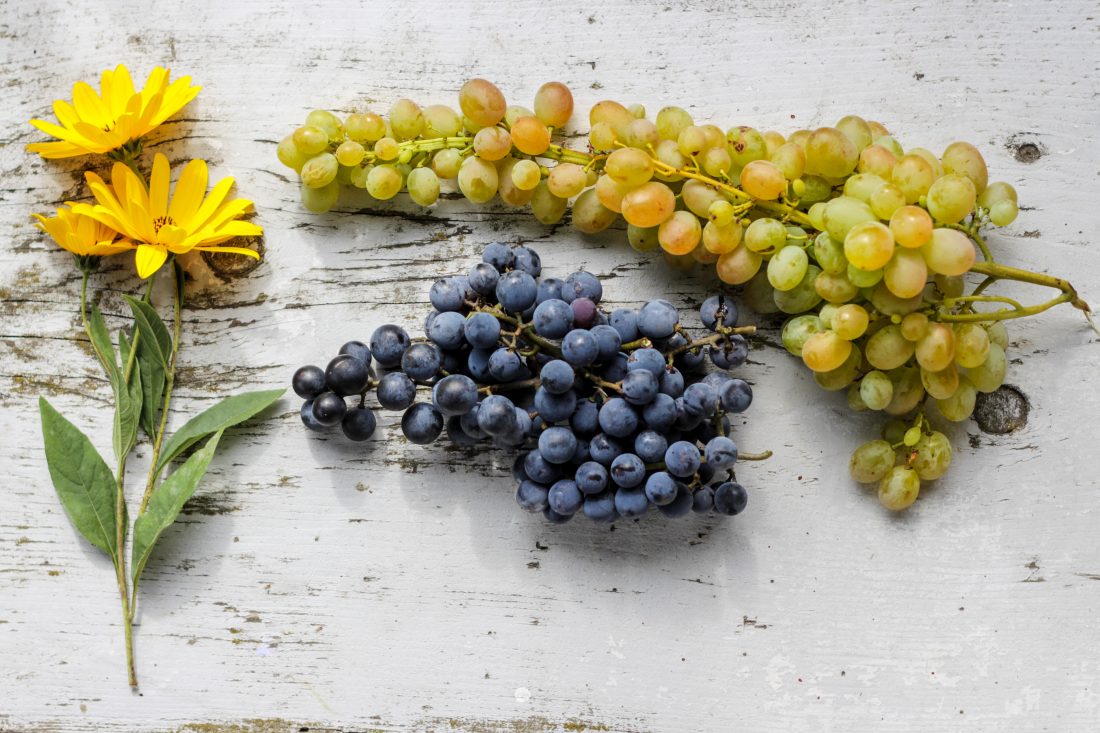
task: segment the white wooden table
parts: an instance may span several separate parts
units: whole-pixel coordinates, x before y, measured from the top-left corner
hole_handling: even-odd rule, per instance
[[[1031,398],[1030,420],[1017,433],[991,437],[969,422],[952,432],[957,464],[906,515],[891,516],[846,477],[848,453],[878,425],[818,391],[801,366],[780,349],[760,347],[744,371],[756,385],[756,402],[737,431],[743,448],[775,450],[773,460],[741,469],[752,495],[748,512],[730,521],[689,520],[552,527],[514,507],[507,457],[406,445],[390,414],[367,447],[304,434],[291,398],[268,423],[240,428],[146,572],[136,635],[141,696],[125,686],[117,595],[109,563],[75,535],[56,500],[44,464],[35,401],[43,393],[109,449],[108,389],[80,331],[75,309],[79,281],[67,258],[28,224],[29,214],[83,193],[76,163],[45,163],[22,149],[40,136],[25,123],[81,79],[122,61],[139,75],[161,62],[205,86],[199,98],[150,142],[175,160],[202,156],[256,202],[268,245],[266,262],[248,278],[192,294],[174,425],[228,391],[284,385],[297,365],[318,361],[387,320],[419,330],[432,278],[468,269],[488,240],[531,241],[558,275],[582,265],[606,278],[609,301],[632,304],[660,294],[686,307],[715,285],[712,277],[684,278],[626,247],[621,229],[590,239],[452,199],[423,219],[408,202],[309,216],[274,154],[275,142],[317,105],[346,111],[367,101],[384,110],[399,96],[452,104],[463,79],[485,75],[526,105],[540,82],[557,78],[573,87],[582,115],[599,98],[687,106],[697,118],[783,129],[829,124],[849,111],[884,121],[907,144],[939,150],[956,138],[980,144],[996,177],[1016,184],[1026,210],[993,243],[1005,262],[1071,276],[1087,297],[1100,302],[1097,187],[1100,158],[1100,9],[1093,3],[774,3],[376,2],[363,6],[279,1],[147,6],[132,0],[75,4],[54,1],[0,4],[2,145],[0,400],[0,729],[188,731],[397,730],[516,731],[1087,731],[1100,729],[1100,543],[1096,464],[1099,345],[1079,314],[1065,307],[1011,327],[1011,382]],[[97,278],[110,324],[118,326],[135,279],[120,261]],[[1017,160],[1020,144],[1036,145],[1038,160]]]

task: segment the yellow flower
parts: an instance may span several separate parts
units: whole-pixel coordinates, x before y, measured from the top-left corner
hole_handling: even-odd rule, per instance
[[[101,79],[101,89],[98,94],[87,82],[80,81],[73,86],[72,105],[62,100],[54,100],[53,109],[60,125],[34,118],[30,124],[59,140],[27,145],[28,151],[40,153],[44,158],[67,158],[89,153],[110,153],[144,136],[177,112],[197,95],[201,87],[190,85],[190,77],[183,77],[169,84],[169,71],[161,67],[154,68],[141,91],[136,91],[126,66],[120,64],[114,71],[104,70]]]
[[[32,214],[38,221],[35,226],[50,235],[60,247],[79,257],[94,256],[107,256],[134,249],[134,245],[126,240],[118,240],[119,235],[117,231],[90,217],[76,213],[70,207],[74,205],[70,203],[66,207],[58,208],[56,217],[50,218],[37,214]]]
[[[169,253],[180,254],[193,250],[228,252],[259,258],[258,253],[248,248],[218,246],[223,242],[242,236],[262,235],[262,227],[237,218],[252,210],[252,202],[244,199],[226,199],[234,181],[231,177],[220,180],[207,197],[208,170],[205,160],[192,160],[184,168],[176,184],[173,196],[169,196],[170,166],[166,157],[158,153],[155,157],[148,189],[131,169],[119,162],[113,166],[110,186],[94,173],[86,172],[86,179],[97,201],[97,205],[77,204],[72,209],[118,231],[137,245],[135,260],[139,276],[146,279],[163,265]]]

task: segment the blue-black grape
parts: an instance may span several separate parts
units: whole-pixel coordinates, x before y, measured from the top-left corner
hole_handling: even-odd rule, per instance
[[[331,392],[326,392],[313,399],[312,414],[315,421],[322,426],[331,427],[340,423],[347,411],[347,406],[343,397]]]
[[[403,353],[410,343],[410,338],[405,330],[395,325],[386,324],[377,328],[371,336],[369,347],[375,361],[383,368],[393,368],[399,364]]]
[[[499,279],[499,271],[489,263],[483,262],[475,265],[471,268],[467,277],[471,289],[477,294],[481,296],[493,296]]]
[[[598,413],[598,406],[592,401],[587,399],[577,400],[576,406],[570,418],[570,424],[576,434],[580,436],[590,436],[595,434],[599,430]]]
[[[704,382],[698,382],[686,387],[682,398],[684,406],[690,412],[701,415],[711,415],[718,406],[718,396],[714,389]]]
[[[653,401],[643,408],[642,415],[648,427],[659,432],[666,432],[674,427],[677,417],[677,411],[675,399],[666,394],[661,393],[656,396]]]
[[[659,351],[654,348],[647,347],[634,350],[629,356],[627,366],[628,371],[632,371],[638,369],[644,369],[652,373],[654,376],[659,378],[664,371],[667,365],[666,357]]]
[[[355,340],[344,343],[339,349],[338,354],[346,354],[354,357],[362,362],[365,366],[369,368],[372,362],[372,355],[368,345]]]
[[[626,343],[631,342],[639,338],[640,334],[637,327],[637,314],[634,310],[621,308],[613,310],[609,318],[609,325],[615,329],[619,334],[622,342]]]
[[[699,513],[708,513],[712,511],[714,507],[714,489],[709,486],[704,485],[697,488],[692,494],[692,511]]]
[[[523,246],[513,249],[513,267],[518,270],[522,270],[530,275],[534,278],[538,278],[541,274],[542,268],[540,256],[533,250]]]
[[[611,478],[619,487],[632,488],[642,483],[646,474],[645,464],[640,457],[632,453],[622,453],[613,460],[610,469]]]
[[[598,357],[599,349],[597,339],[587,330],[575,329],[568,332],[562,340],[561,349],[564,360],[575,367],[586,367],[595,362]]]
[[[744,337],[738,334],[734,334],[718,344],[713,344],[709,346],[708,350],[712,363],[720,369],[730,369],[742,366],[748,359],[748,344]]]
[[[543,365],[540,371],[541,386],[551,393],[560,394],[569,391],[573,386],[575,378],[575,372],[572,366],[563,360],[555,359]]]
[[[476,383],[467,376],[459,374],[452,374],[443,378],[432,387],[432,403],[445,417],[462,415],[471,410],[478,401],[478,391]]]
[[[650,501],[644,488],[619,488],[614,495],[614,502],[615,508],[619,515],[629,518],[641,516],[647,511],[650,505]]]
[[[549,508],[560,515],[571,515],[578,511],[584,501],[584,496],[572,479],[562,479],[554,482],[548,493],[548,500]]]
[[[544,458],[551,463],[562,464],[570,461],[573,456],[578,441],[570,429],[558,426],[547,428],[539,437],[538,442],[539,451]]]
[[[665,454],[665,466],[668,473],[680,477],[688,477],[693,476],[699,467],[701,458],[699,450],[694,444],[687,441],[677,441],[668,447]]]
[[[715,331],[719,322],[724,326],[729,327],[735,326],[738,318],[738,311],[736,306],[730,298],[720,295],[714,295],[705,299],[700,308],[700,318],[705,327]]]
[[[478,425],[488,435],[495,436],[508,434],[515,428],[516,424],[515,406],[508,398],[501,395],[490,395],[481,401],[478,412]]]
[[[550,423],[560,422],[569,419],[576,409],[577,401],[575,393],[570,390],[562,394],[552,394],[543,387],[539,387],[536,391],[534,399],[534,406],[542,419]]]
[[[624,399],[615,397],[606,401],[599,411],[599,424],[604,433],[617,438],[624,438],[634,433],[638,426],[638,415],[630,405]]]
[[[634,451],[640,459],[646,463],[655,463],[663,461],[668,445],[667,438],[655,430],[650,429],[639,432],[635,438],[634,445]]]
[[[464,305],[464,294],[457,283],[452,278],[444,278],[436,281],[429,290],[429,299],[433,307],[440,312],[459,311]]]
[[[652,339],[663,339],[672,335],[679,321],[679,315],[674,306],[666,300],[655,300],[645,304],[639,312],[637,320],[637,324],[639,331],[642,335]]]
[[[611,465],[615,457],[622,453],[622,448],[620,443],[610,436],[604,433],[598,433],[589,440],[589,450],[591,459],[607,467]]]
[[[493,352],[489,350],[481,349],[473,349],[467,357],[467,370],[470,376],[476,380],[483,383],[491,381],[492,377],[489,368],[489,361]]]
[[[734,482],[724,482],[716,489],[714,495],[714,510],[720,514],[731,516],[741,513],[746,508],[748,497],[747,492],[741,484]]]
[[[427,330],[427,337],[441,348],[445,350],[457,348],[465,342],[464,330],[465,324],[465,319],[459,312],[441,312],[433,320]]]
[[[497,299],[502,307],[509,313],[518,313],[524,311],[535,303],[537,292],[537,284],[531,275],[521,270],[511,270],[500,277],[496,289]]]
[[[649,475],[645,484],[645,493],[650,502],[659,506],[670,503],[675,499],[679,483],[666,471],[657,471]]]
[[[490,313],[478,312],[469,316],[464,323],[464,336],[467,342],[475,349],[491,349],[496,347],[501,331],[500,321]]]
[[[720,395],[721,403],[724,409],[733,413],[740,413],[746,411],[751,404],[753,396],[751,386],[742,379],[731,379],[722,387]]]
[[[537,334],[549,339],[560,339],[573,328],[573,312],[570,305],[559,299],[548,299],[538,304],[533,313],[532,324]]]
[[[409,441],[418,444],[426,444],[435,440],[440,434],[444,426],[443,416],[432,405],[425,403],[416,403],[407,409],[402,417],[401,424],[402,432]]]
[[[401,358],[401,369],[410,379],[418,381],[427,381],[435,377],[440,370],[442,357],[438,347],[431,343],[414,343],[407,348]]]
[[[491,355],[488,362],[488,371],[493,378],[501,382],[509,382],[519,380],[525,375],[526,367],[521,357],[515,352],[505,348],[498,348]]]
[[[674,398],[682,396],[685,389],[685,380],[682,372],[674,366],[663,371],[659,378],[659,391],[664,394]]]
[[[548,507],[548,488],[544,485],[535,482],[530,480],[522,480],[517,488],[516,497],[516,501],[519,506],[525,510],[531,512],[540,512],[544,510]]]
[[[384,375],[379,381],[376,391],[376,396],[382,408],[392,410],[404,410],[415,402],[416,392],[416,387],[412,380],[404,372],[391,372]]]
[[[313,400],[306,400],[300,409],[300,416],[303,423],[308,429],[316,431],[321,431],[325,430],[327,426],[317,421],[313,414]]]
[[[658,393],[658,379],[649,371],[642,369],[631,371],[622,379],[621,388],[624,399],[632,405],[639,406],[651,403],[656,397]]]
[[[619,516],[615,508],[615,492],[609,490],[594,495],[586,496],[583,505],[583,513],[588,519],[598,522],[612,522]]]
[[[586,494],[593,494],[598,493],[606,488],[608,484],[608,472],[605,466],[595,461],[590,460],[582,463],[577,467],[574,478],[576,484],[581,491]]]
[[[552,299],[562,300],[562,291],[563,281],[556,278],[545,278],[539,282],[537,291],[536,304]]]
[[[598,346],[598,355],[597,360],[602,362],[610,359],[619,353],[620,348],[622,344],[622,340],[617,330],[606,324],[597,324],[590,329],[590,333],[596,338]]]
[[[377,425],[377,421],[373,411],[367,407],[355,407],[347,412],[341,422],[342,431],[347,438],[354,441],[366,441],[373,435]]]
[[[658,505],[658,510],[665,516],[673,518],[682,517],[690,513],[693,507],[693,503],[692,492],[682,484],[677,487],[677,491],[672,500],[666,504]]]
[[[325,381],[329,389],[341,396],[346,396],[360,393],[365,390],[369,381],[369,372],[367,366],[360,360],[348,354],[343,354],[337,356],[329,362],[325,372]]]
[[[295,393],[304,399],[311,400],[326,390],[326,380],[325,371],[314,365],[299,367],[294,374],[292,380],[292,386]]]
[[[577,298],[587,298],[594,303],[599,303],[603,293],[602,285],[596,276],[588,272],[579,271],[571,274],[566,278],[563,287],[563,299],[570,303]]]
[[[499,272],[503,272],[514,264],[514,257],[512,249],[503,243],[495,242],[485,246],[482,257],[483,261],[491,265]]]
[[[561,467],[556,463],[548,461],[542,454],[540,450],[536,449],[529,452],[526,457],[524,463],[524,468],[529,478],[534,481],[548,485],[557,479],[561,474]]]
[[[706,464],[716,469],[724,469],[732,467],[736,461],[738,453],[736,444],[730,438],[723,436],[718,436],[709,440],[705,447],[705,454]]]

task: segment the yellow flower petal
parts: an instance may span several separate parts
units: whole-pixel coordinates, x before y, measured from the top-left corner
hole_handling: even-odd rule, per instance
[[[76,110],[82,120],[100,129],[105,128],[112,119],[103,101],[92,87],[85,82],[79,81],[73,86],[73,103]]]
[[[206,223],[218,210],[234,184],[234,180],[230,177],[226,177],[218,182],[189,221],[183,224],[193,231],[203,227]]]
[[[40,154],[43,158],[50,159],[60,159],[78,156],[93,152],[84,147],[76,145],[72,143],[63,141],[56,141],[54,142],[37,143],[27,144],[26,149],[30,152]]]
[[[149,213],[155,220],[166,216],[168,208],[170,173],[170,166],[168,160],[163,154],[157,153],[154,159],[149,185]]]
[[[169,216],[176,222],[184,226],[188,225],[201,203],[208,184],[208,168],[205,160],[197,159],[189,162],[185,167],[176,184],[169,209]]]
[[[143,279],[146,279],[156,272],[166,261],[168,253],[167,248],[159,245],[140,244],[137,248],[135,255],[135,263],[138,275]]]
[[[198,251],[231,253],[248,256],[258,260],[260,259],[259,253],[251,249],[235,247],[209,246],[193,248]]]

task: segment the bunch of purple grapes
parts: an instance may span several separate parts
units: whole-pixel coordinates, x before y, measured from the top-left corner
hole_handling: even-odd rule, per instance
[[[640,516],[652,505],[669,517],[696,512],[735,516],[745,508],[748,494],[732,473],[739,454],[727,414],[746,411],[753,398],[749,384],[726,373],[746,361],[748,349],[734,304],[722,296],[708,297],[699,309],[702,323],[711,333],[693,341],[669,301],[653,300],[636,309],[599,310],[603,286],[593,274],[579,270],[562,279],[543,278],[540,256],[530,248],[493,243],[468,274],[437,280],[428,292],[433,309],[425,321],[426,340],[413,341],[403,328],[388,323],[376,329],[367,343],[348,341],[326,368],[303,366],[293,375],[293,390],[305,400],[300,414],[306,427],[318,431],[339,426],[351,441],[371,438],[378,423],[366,397],[372,391],[381,409],[402,411],[401,430],[411,443],[428,444],[445,432],[453,444],[467,448],[485,444],[522,451],[514,463],[518,505],[558,523],[580,513],[597,522]],[[416,401],[421,390],[430,392],[430,401]],[[719,370],[704,374],[708,360]]]

